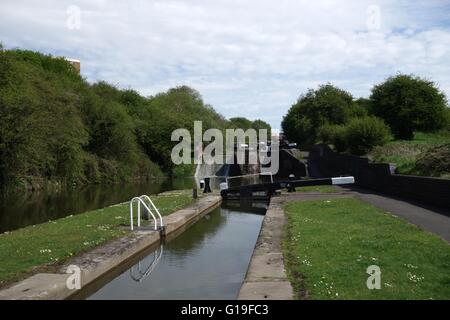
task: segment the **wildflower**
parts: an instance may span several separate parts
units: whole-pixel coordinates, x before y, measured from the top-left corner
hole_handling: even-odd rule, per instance
[[[410,272],[408,272],[407,275],[408,279],[413,282],[416,283],[421,281],[424,280],[424,277],[418,276],[414,274],[413,274]]]

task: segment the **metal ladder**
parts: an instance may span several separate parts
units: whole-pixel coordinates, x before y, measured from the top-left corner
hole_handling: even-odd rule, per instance
[[[138,216],[137,223],[139,228],[141,225],[141,205],[144,205],[143,206],[152,217],[154,222],[154,229],[155,231],[159,229],[159,230],[163,231],[164,229],[163,221],[162,217],[157,208],[152,201],[149,196],[145,195],[140,195],[142,196],[132,198],[130,202],[130,226],[132,231],[134,230],[133,215],[133,203],[136,202],[138,203]],[[158,217],[160,223],[158,228],[158,221],[153,212],[153,210],[155,211]],[[146,201],[148,201],[149,205],[146,204]],[[149,208],[151,207],[152,209]]]
[[[158,263],[161,258],[163,254],[163,244],[161,244],[159,249],[155,250],[153,253],[153,259],[151,263],[149,264],[145,270],[142,270],[141,265],[142,260],[138,262],[137,267],[137,275],[135,275],[135,269],[136,265],[130,268],[130,275],[131,279],[137,282],[141,282],[152,273],[152,272]]]

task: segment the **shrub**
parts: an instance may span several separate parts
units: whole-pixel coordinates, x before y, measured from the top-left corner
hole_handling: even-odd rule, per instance
[[[346,128],[341,125],[330,125],[328,124],[321,127],[318,131],[318,137],[322,142],[327,144],[331,144],[335,147],[336,151],[341,152],[345,151],[347,149],[346,132]]]
[[[450,172],[450,144],[446,144],[438,146],[432,147],[418,155],[415,167],[416,171],[423,175],[435,176],[448,175]]]
[[[345,128],[345,138],[348,150],[352,153],[357,155],[361,155],[365,154],[371,150],[376,146],[384,145],[390,138],[390,132],[389,128],[381,119],[374,117],[364,117],[362,118],[355,118],[351,120]]]

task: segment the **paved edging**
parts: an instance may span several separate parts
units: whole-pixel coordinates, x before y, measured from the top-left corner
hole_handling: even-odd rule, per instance
[[[42,273],[34,275],[16,284],[11,287],[0,291],[0,300],[15,300],[19,299],[28,300],[40,300],[65,299],[78,292],[78,290],[69,290],[66,285],[66,281],[70,275],[65,273],[68,265],[76,265],[80,267],[81,271],[81,279],[82,287],[92,282],[101,276],[115,268],[140,252],[153,245],[157,244],[160,240],[159,232],[153,231],[134,231],[127,236],[117,239],[70,260],[61,268],[59,273]],[[164,224],[166,227],[166,235],[169,236],[201,215],[205,214],[218,206],[222,200],[220,196],[212,195],[200,199],[186,208],[177,211],[163,218]]]
[[[292,286],[286,275],[283,258],[282,249],[283,232],[286,219],[282,207],[284,200],[282,197],[272,197],[271,202],[265,216],[262,226],[250,263],[244,282],[238,295],[238,300],[292,300],[294,295]]]

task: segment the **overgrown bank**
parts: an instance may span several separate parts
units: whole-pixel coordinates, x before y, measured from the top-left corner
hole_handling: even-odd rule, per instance
[[[188,165],[175,168],[170,158],[172,148],[177,142],[171,141],[171,134],[175,129],[184,128],[192,132],[194,121],[202,121],[203,130],[234,128],[236,124],[227,120],[203,100],[199,92],[186,86],[177,87],[150,97],[145,97],[130,89],[123,90],[105,82],[89,83],[64,59],[25,50],[5,50],[0,46],[0,189],[38,189],[47,184],[58,186],[65,184],[76,185],[92,183],[106,183],[137,179],[145,179],[166,175],[192,175],[193,167]],[[258,119],[251,124],[258,127],[271,127]]]
[[[450,279],[450,246],[443,240],[374,207],[353,198],[334,198],[336,199],[293,202],[286,204],[284,209],[288,219],[284,247],[286,266],[295,290],[299,296],[304,296],[306,291],[309,299],[450,299],[450,289],[448,285]],[[370,265],[378,265],[381,270],[381,290],[369,290],[365,282],[370,275],[365,272]]]
[[[40,271],[53,271],[62,263],[69,258],[113,239],[123,236],[129,232],[129,206],[128,202],[63,218],[45,223],[0,234],[0,287],[10,282],[18,280],[31,273],[36,273]],[[193,201],[191,190],[181,190],[163,193],[152,197],[152,199],[162,215],[167,215],[185,206]]]
[[[443,132],[437,134],[416,132],[412,140],[400,140],[392,141],[381,147],[376,147],[369,153],[369,157],[376,162],[395,163],[397,173],[411,175],[436,176],[434,177],[450,178],[450,132]]]

